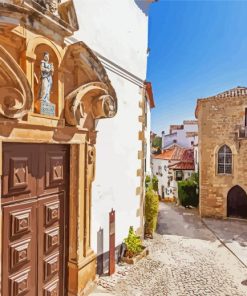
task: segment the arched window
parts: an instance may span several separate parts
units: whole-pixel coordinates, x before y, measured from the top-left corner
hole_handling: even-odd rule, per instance
[[[230,148],[226,145],[224,145],[219,149],[218,154],[218,174],[231,174],[232,172],[232,152]]]

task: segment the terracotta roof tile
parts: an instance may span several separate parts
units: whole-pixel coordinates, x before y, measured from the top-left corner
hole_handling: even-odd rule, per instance
[[[185,150],[188,150],[177,145],[174,145],[170,148],[165,150],[160,154],[153,157],[153,158],[158,159],[171,160],[178,161],[182,160],[183,155]]]
[[[178,170],[193,170],[195,169],[194,164],[194,154],[193,149],[183,149],[183,151],[178,163],[174,164],[169,166],[170,168]]]
[[[193,170],[195,169],[194,162],[190,163],[192,162],[180,162],[174,165],[170,166],[171,169],[178,170]]]

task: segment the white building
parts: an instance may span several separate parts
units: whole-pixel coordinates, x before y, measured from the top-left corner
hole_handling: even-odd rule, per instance
[[[152,156],[152,169],[153,175],[157,176],[158,180],[158,192],[161,199],[169,200],[173,200],[178,198],[177,181],[188,179],[194,171],[195,168],[194,163],[194,156],[193,149],[189,148],[184,148],[176,144],[174,144],[160,154]]]
[[[163,150],[175,143],[183,147],[189,148],[192,147],[198,143],[198,124],[196,120],[184,120],[182,125],[170,125],[170,127],[169,134],[164,134],[166,133],[162,132],[162,148]]]
[[[149,160],[150,109],[154,105],[151,97],[150,86],[145,83],[147,67],[148,21],[148,8],[152,1],[144,0],[140,1],[136,0],[92,0],[88,1],[80,0],[74,0],[75,7],[77,12],[80,30],[75,34],[76,39],[85,42],[96,54],[104,66],[117,94],[118,102],[118,111],[116,116],[110,120],[102,120],[98,122],[96,174],[92,190],[92,211],[91,215],[92,223],[91,235],[92,247],[98,256],[104,254],[103,261],[107,262],[109,247],[109,212],[114,208],[116,215],[115,231],[116,239],[116,246],[120,246],[124,239],[128,234],[129,226],[133,226],[137,233],[142,235],[143,229],[143,214],[145,166],[150,173]],[[72,38],[69,42],[76,42]]]

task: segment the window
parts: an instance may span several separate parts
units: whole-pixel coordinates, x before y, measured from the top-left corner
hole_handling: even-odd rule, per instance
[[[181,171],[176,171],[176,181],[180,181],[183,180],[183,172]]]
[[[158,166],[158,173],[161,177],[162,175],[162,166]]]
[[[225,145],[221,147],[218,152],[218,174],[231,174],[232,172],[232,152],[230,148],[226,145]]]

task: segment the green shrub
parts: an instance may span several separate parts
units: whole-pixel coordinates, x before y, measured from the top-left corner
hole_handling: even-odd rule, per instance
[[[190,179],[191,180],[187,180],[179,181],[178,184],[178,197],[182,206],[186,207],[188,206],[192,206],[197,207],[199,203],[198,184],[194,181]]]
[[[153,233],[156,229],[158,213],[159,201],[158,195],[151,189],[150,189],[146,192],[145,201],[145,234],[153,236],[152,235]]]
[[[146,191],[148,189],[151,184],[151,178],[148,174],[145,179],[145,185]]]
[[[152,187],[155,192],[158,192],[158,179],[155,175],[152,179]]]
[[[133,226],[130,226],[129,230],[128,237],[124,239],[124,242],[126,246],[126,252],[125,256],[131,258],[136,255],[142,251],[142,243],[140,237],[136,235],[134,231]]]

